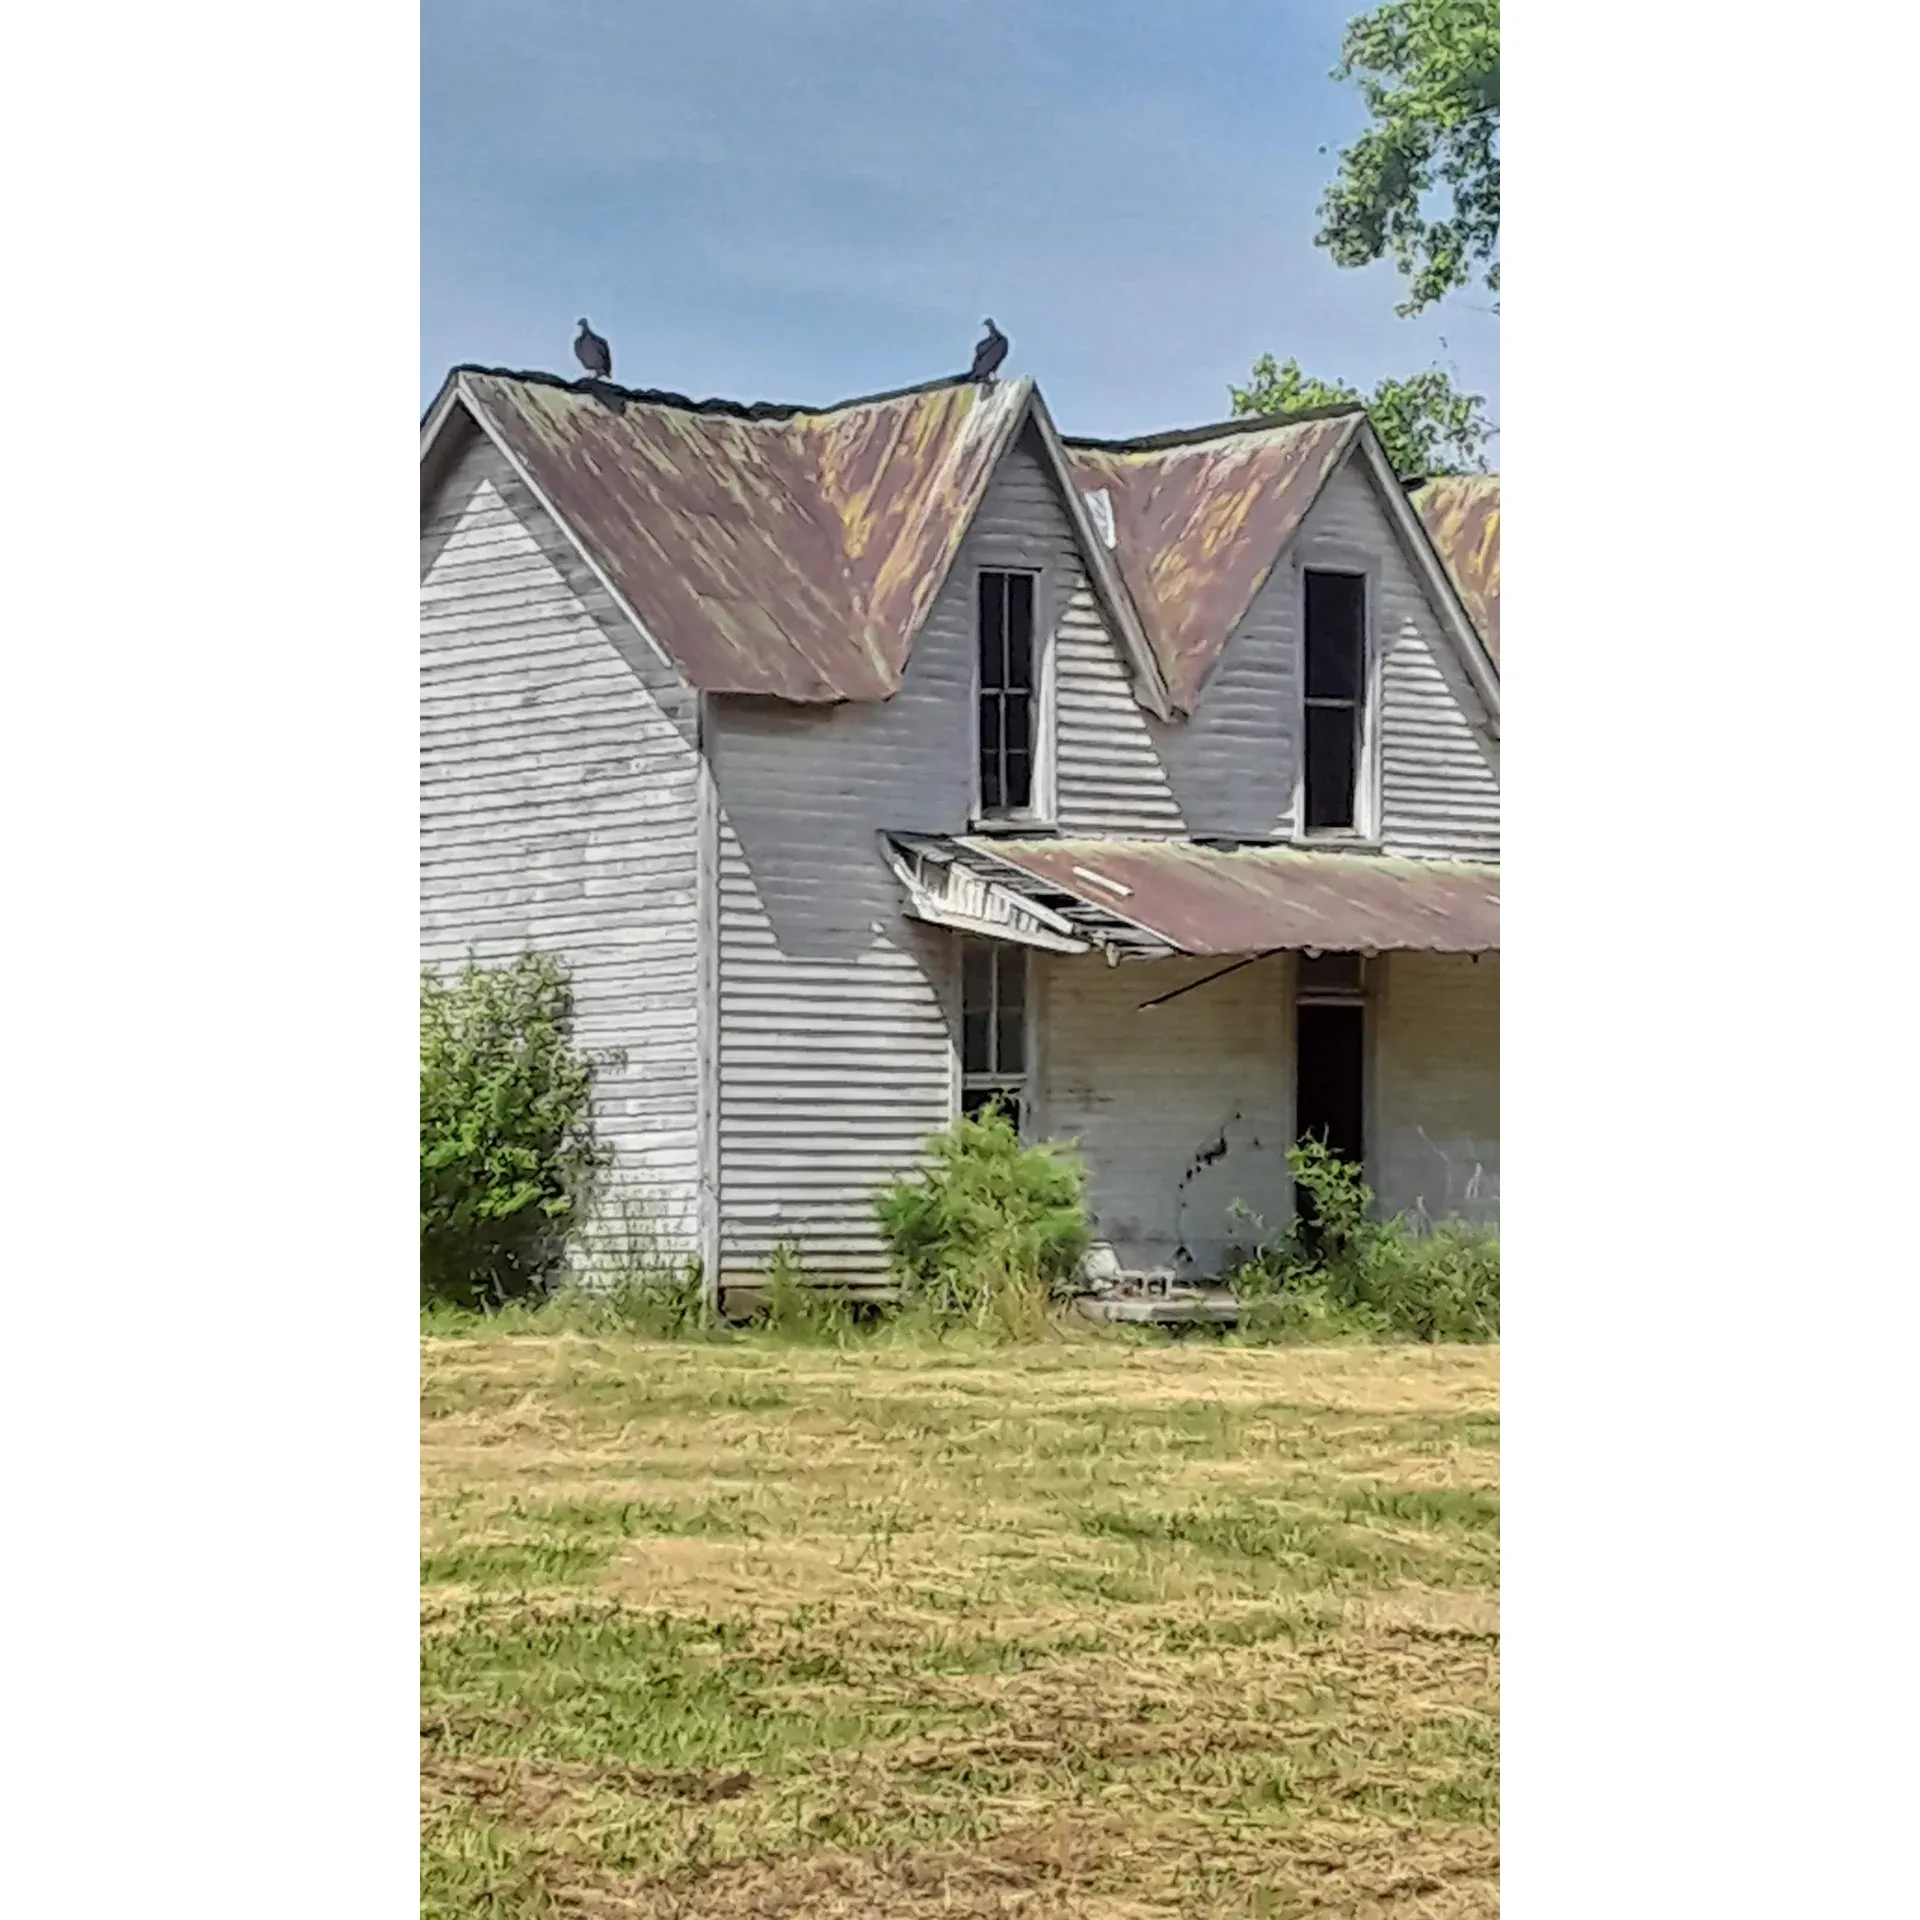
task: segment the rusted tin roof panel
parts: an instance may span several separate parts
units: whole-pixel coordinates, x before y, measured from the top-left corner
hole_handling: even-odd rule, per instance
[[[1026,382],[983,388],[955,382],[828,411],[702,407],[640,397],[597,383],[564,384],[467,369],[459,378],[539,490],[692,684],[702,690],[813,702],[883,699],[897,689],[912,639],[941,584],[1028,393]]]
[[[1204,437],[1173,437],[1170,444],[1102,445],[1067,443],[1069,461],[1082,491],[1106,490],[1112,502],[1116,559],[1178,707],[1193,711],[1208,673],[1358,430],[1363,416],[1358,409],[1304,422],[1266,427],[1228,427]]]
[[[1217,849],[1182,841],[1015,840],[978,836],[954,843],[971,863],[1040,884],[1043,899],[1062,895],[1177,952],[1197,956],[1226,956],[1279,950],[1487,952],[1499,950],[1497,869],[1457,864],[1263,848]],[[1085,916],[1076,912],[1067,916],[1085,927]]]
[[[1444,477],[1426,481],[1411,498],[1496,666],[1499,662],[1500,538],[1500,483],[1498,474]]]

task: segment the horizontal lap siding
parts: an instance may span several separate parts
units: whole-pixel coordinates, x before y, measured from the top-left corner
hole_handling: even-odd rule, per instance
[[[783,1243],[793,1248],[813,1278],[877,1278],[885,1263],[874,1225],[872,1198],[879,1185],[917,1159],[927,1138],[946,1124],[951,1111],[950,1041],[933,971],[944,943],[930,935],[917,946],[905,926],[862,937],[856,923],[845,928],[845,952],[812,955],[786,947],[762,900],[753,867],[730,822],[723,820],[720,851],[722,1274],[735,1281],[752,1277]],[[866,889],[843,884],[835,896],[853,909],[889,913],[890,903],[848,898]]]
[[[1355,457],[1332,478],[1303,524],[1299,545],[1301,564],[1311,564],[1317,542],[1376,556],[1375,634],[1384,652],[1380,689],[1381,823],[1386,852],[1421,857],[1497,860],[1499,847],[1499,781],[1495,753],[1474,731],[1480,707],[1425,588],[1396,533],[1368,469]]]
[[[1065,599],[1056,629],[1055,680],[1058,822],[1063,832],[1093,835],[1179,835],[1185,825],[1146,718],[1135,698],[1131,677],[1093,592],[1082,583],[1074,586]]]
[[[1375,963],[1380,982],[1376,1005],[1373,1070],[1376,1117],[1371,1132],[1370,1173],[1383,1207],[1429,1220],[1455,1215],[1497,1222],[1499,1204],[1499,958],[1397,953]]]
[[[1195,836],[1259,841],[1291,830],[1297,755],[1299,647],[1295,611],[1298,577],[1284,561],[1261,587],[1209,675],[1194,713],[1184,721],[1154,727],[1188,828]]]
[[[955,1111],[952,936],[908,920],[879,844],[882,832],[965,833],[974,797],[975,576],[979,567],[1032,567],[1042,574],[1040,606],[1061,634],[1055,668],[1061,821],[1079,831],[1178,831],[1179,818],[1086,579],[1065,507],[1028,439],[1004,458],[914,649],[900,690],[891,701],[813,711],[731,698],[713,702],[713,758],[720,805],[720,1123],[722,1275],[749,1281],[784,1242],[814,1278],[879,1278],[886,1265],[872,1210],[877,1187],[920,1161],[927,1140]]]
[[[1008,451],[975,521],[960,573],[995,564],[1041,568],[1045,574],[1044,599],[1052,624],[1056,814],[1061,831],[1091,835],[1168,835],[1182,832],[1182,818],[1145,717],[1135,698],[1130,667],[1091,587],[1075,534],[1057,485],[1030,438],[1024,438]]]
[[[616,1254],[644,1232],[685,1253],[697,1248],[700,1163],[697,773],[691,693],[632,634],[488,441],[475,437],[441,483],[423,527],[421,695],[421,898],[423,962],[450,970],[470,955],[494,963],[535,948],[566,960],[575,985],[577,1041],[598,1056],[625,1051],[625,1064],[602,1064],[595,1088],[596,1123],[614,1154],[607,1203],[586,1248]]]
[[[810,710],[728,698],[712,702],[712,754],[719,801],[719,1106],[722,1278],[737,1284],[754,1280],[779,1246],[791,1247],[810,1279],[878,1280],[886,1267],[872,1208],[877,1187],[912,1164],[953,1112],[952,1044],[944,998],[950,984],[952,944],[947,934],[908,921],[880,843],[881,831],[963,831],[970,797],[971,573],[949,583],[917,645],[901,690],[889,702]]]
[[[1170,961],[1112,967],[1090,957],[1041,959],[1042,1100],[1036,1120],[1048,1136],[1075,1142],[1086,1159],[1096,1236],[1111,1243],[1127,1267],[1171,1266],[1200,1275],[1217,1274],[1253,1230],[1234,1216],[1236,1201],[1273,1228],[1291,1213],[1291,1184],[1284,1157],[1290,1127],[1292,1062],[1285,959],[1264,960],[1144,1013],[1140,1003],[1219,972],[1219,961]]]

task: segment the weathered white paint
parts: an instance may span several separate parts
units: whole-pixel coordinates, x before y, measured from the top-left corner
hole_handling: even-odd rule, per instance
[[[1498,859],[1498,773],[1493,749],[1476,734],[1479,703],[1444,634],[1442,620],[1387,513],[1373,477],[1356,447],[1330,479],[1215,663],[1195,712],[1183,721],[1147,724],[1189,830],[1197,836],[1255,840],[1292,834],[1300,769],[1303,568],[1320,565],[1363,570],[1369,575],[1374,644],[1384,655],[1378,680],[1379,837],[1386,851],[1416,856]]]
[[[698,763],[694,696],[631,629],[488,440],[473,435],[442,476],[422,520],[421,651],[421,914],[423,962],[443,967],[504,960],[532,947],[564,958],[573,972],[579,1044],[600,1056],[624,1053],[624,1064],[603,1064],[596,1088],[596,1123],[615,1156],[605,1209],[584,1243],[587,1254],[618,1255],[631,1227],[678,1253],[698,1250],[701,1164],[698,1028]]]
[[[1375,477],[1356,452],[1334,474],[1311,509],[1293,546],[1291,606],[1297,631],[1300,569],[1324,561],[1363,558],[1371,575],[1373,640],[1382,655],[1379,679],[1379,837],[1386,852],[1421,857],[1497,860],[1499,791],[1497,749],[1484,734],[1484,713],[1430,598],[1387,514]]]
[[[710,748],[720,803],[719,1132],[722,1279],[749,1281],[783,1242],[821,1279],[876,1277],[885,1264],[871,1209],[875,1188],[913,1160],[953,1111],[950,1030],[939,992],[953,936],[909,922],[878,836],[883,828],[942,833],[964,828],[971,802],[972,573],[958,568],[890,702],[804,710],[761,701],[715,698],[710,704]]]
[[[1053,635],[1053,779],[1057,823],[1064,833],[1164,835],[1183,832],[1181,817],[1136,696],[1130,665],[1088,581],[1086,565],[1057,483],[1030,437],[1023,436],[1007,452],[978,512],[959,571],[995,565],[1039,567],[1044,575],[1042,606]]]
[[[713,755],[720,792],[719,1043],[720,1270],[723,1280],[749,1280],[783,1242],[820,1279],[872,1277],[885,1265],[871,1210],[876,1187],[912,1162],[953,1111],[952,1044],[939,986],[948,973],[952,934],[913,924],[899,910],[900,885],[880,855],[871,819],[914,779],[917,661],[899,695],[884,707],[845,708],[807,715],[745,711],[726,701],[714,702]]]
[[[1300,653],[1297,576],[1283,557],[1262,586],[1216,662],[1194,713],[1182,721],[1149,724],[1187,824],[1194,835],[1256,841],[1284,835],[1290,828],[1299,765],[1298,732]]]
[[[1097,624],[1064,508],[1030,441],[1009,449],[916,644],[900,690],[889,702],[810,710],[736,698],[712,701],[710,745],[720,802],[720,1129],[722,1276],[747,1279],[784,1241],[823,1277],[877,1275],[885,1263],[871,1209],[875,1188],[910,1164],[955,1111],[952,934],[906,918],[903,891],[878,843],[881,832],[965,833],[974,800],[975,573],[980,567],[1031,566],[1042,573],[1038,605],[1057,612],[1083,601]],[[1059,774],[1063,816],[1081,776],[1063,735]],[[1059,684],[1062,709],[1078,712],[1077,668],[1064,669]]]
[[[1086,835],[1177,836],[1186,828],[1148,718],[1138,705],[1127,665],[1092,593],[1074,576],[1078,562],[1069,549],[1060,570],[1072,584],[1060,607],[1055,643],[1056,783],[1058,824],[1063,832]]]
[[[973,937],[1028,945],[1064,953],[1090,952],[1090,942],[1077,936],[1067,918],[1012,888],[988,880],[953,859],[935,859],[888,842],[888,862],[908,893],[910,917]]]
[[[1499,958],[1397,953],[1373,962],[1374,987],[1369,1175],[1384,1208],[1431,1220],[1453,1215],[1497,1221],[1499,1206]]]
[[[974,574],[981,566],[1032,566],[1042,574],[1038,604],[1054,632],[1057,824],[1070,833],[1263,837],[1288,830],[1297,766],[1300,565],[1356,557],[1375,578],[1375,634],[1395,643],[1383,667],[1384,840],[1391,851],[1497,857],[1497,766],[1474,731],[1474,701],[1365,471],[1337,474],[1228,647],[1192,720],[1148,723],[1088,581],[1065,509],[1031,442],[1010,449],[890,702],[817,709],[722,697],[700,704],[646,646],[488,442],[475,439],[444,476],[423,527],[422,951],[437,964],[545,947],[573,963],[585,1043],[629,1055],[601,1084],[601,1123],[616,1149],[620,1190],[642,1200],[673,1239],[734,1281],[755,1277],[784,1242],[821,1278],[875,1277],[884,1264],[871,1210],[875,1187],[912,1162],[955,1109],[953,934],[908,919],[881,832],[965,833],[974,801]],[[1094,957],[1035,956],[1038,1122],[1083,1142],[1099,1228],[1129,1263],[1214,1271],[1249,1229],[1232,1218],[1236,1201],[1274,1225],[1291,1210],[1292,1010],[1285,961],[1268,961],[1144,1015],[1138,1003],[1219,963],[1109,967]],[[1371,1173],[1389,1205],[1486,1211],[1497,1186],[1497,964],[1398,956],[1381,966],[1370,1094]]]
[[[1142,1002],[1221,971],[1218,960],[1170,961],[1109,967],[1101,960],[1036,955],[1041,1082],[1035,1126],[1047,1136],[1075,1141],[1086,1158],[1095,1232],[1132,1268],[1167,1266],[1208,1276],[1221,1272],[1231,1249],[1257,1238],[1252,1221],[1236,1217],[1236,1202],[1275,1231],[1292,1215],[1291,1180],[1284,1157],[1290,1135],[1293,1055],[1287,963],[1280,957],[1258,962],[1143,1013]]]

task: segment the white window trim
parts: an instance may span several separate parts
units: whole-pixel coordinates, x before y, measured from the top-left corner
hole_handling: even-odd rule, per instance
[[[1297,761],[1292,804],[1292,844],[1307,848],[1376,850],[1382,842],[1381,760],[1384,649],[1380,642],[1378,558],[1368,553],[1316,546],[1295,557],[1294,594],[1299,651],[1295,680],[1293,731]],[[1355,823],[1350,827],[1309,829],[1306,825],[1306,576],[1310,572],[1347,574],[1363,581],[1363,633],[1361,733],[1356,755]]]
[[[955,1022],[952,1055],[954,1073],[952,1112],[956,1119],[965,1111],[968,1094],[978,1091],[1008,1091],[1018,1096],[1023,1135],[1032,1131],[1038,1075],[1036,1069],[1037,1018],[1035,1000],[1037,970],[1030,949],[1012,943],[988,940],[973,940],[958,934],[953,949]],[[970,944],[989,949],[1022,968],[1022,1071],[1017,1075],[967,1072],[965,1061],[965,960]],[[990,1016],[990,1031],[997,1033],[997,1008]]]
[[[1052,601],[1052,569],[1043,565],[984,561],[973,568],[968,609],[968,729],[971,796],[969,816],[972,827],[983,830],[1051,829],[1057,819],[1056,684],[1056,640]],[[984,810],[981,803],[979,754],[980,670],[979,588],[982,574],[1025,574],[1034,580],[1033,645],[1035,649],[1037,705],[1034,740],[1031,803],[1026,809]]]

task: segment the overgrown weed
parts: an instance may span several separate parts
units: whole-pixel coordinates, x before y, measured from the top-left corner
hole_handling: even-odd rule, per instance
[[[1247,1341],[1342,1341],[1402,1338],[1428,1342],[1496,1341],[1499,1331],[1499,1242],[1497,1229],[1446,1219],[1418,1232],[1403,1216],[1376,1217],[1373,1194],[1356,1168],[1310,1138],[1289,1149],[1288,1163],[1309,1204],[1276,1239],[1258,1235],[1259,1245],[1236,1266],[1229,1282],[1243,1309],[1239,1337]]]

